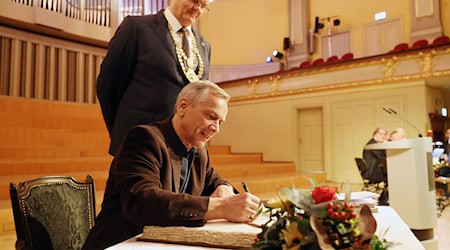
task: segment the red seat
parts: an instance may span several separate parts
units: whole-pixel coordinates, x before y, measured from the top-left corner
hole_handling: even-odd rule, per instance
[[[314,60],[312,64],[314,66],[320,65],[325,63],[325,61],[321,58],[317,58],[319,59]]]
[[[335,62],[340,60],[339,59],[336,55],[335,55],[330,57],[329,57],[326,62],[329,63]]]
[[[441,36],[436,38],[435,38],[432,43],[432,45],[438,45],[448,43],[450,43],[450,38],[447,36]]]
[[[419,40],[413,43],[412,47],[410,48],[416,49],[425,47],[429,45],[429,44],[428,40],[422,39],[420,40]]]
[[[354,57],[353,53],[350,52],[345,54],[341,57],[341,60],[350,60],[354,58]]]
[[[389,51],[389,53],[402,51],[407,50],[409,49],[409,45],[406,43],[399,43],[401,44],[397,44],[394,48],[393,50]]]
[[[306,61],[302,62],[299,66],[299,68],[304,68],[312,66],[311,65],[310,61]]]

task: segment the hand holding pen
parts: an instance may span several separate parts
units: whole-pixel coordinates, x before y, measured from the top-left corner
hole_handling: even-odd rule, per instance
[[[252,220],[253,220],[261,213],[263,209],[263,204],[261,199],[260,202],[257,208],[253,214],[248,217]],[[247,193],[251,193],[250,190],[245,182],[246,181],[242,181],[242,186],[245,192]]]

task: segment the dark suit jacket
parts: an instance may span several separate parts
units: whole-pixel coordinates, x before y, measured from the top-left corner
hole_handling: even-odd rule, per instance
[[[364,148],[363,153],[363,157],[366,163],[367,170],[366,173],[365,178],[369,180],[374,183],[378,183],[384,180],[383,171],[382,171],[384,166],[385,168],[386,160],[386,150],[365,150]],[[372,144],[375,143],[379,143],[374,139],[372,138],[366,145]]]
[[[450,145],[447,138],[446,139],[443,143],[443,146],[444,150],[443,154],[449,155],[450,151]]]
[[[153,126],[143,125],[133,128],[127,136],[122,147],[118,152],[111,166],[101,211],[96,220],[95,225],[90,232],[83,249],[103,249],[141,233],[145,225],[176,226],[201,226],[205,224],[205,218],[210,196],[219,185],[227,184],[215,170],[209,165],[209,158],[206,148],[198,148],[194,159],[186,193],[179,193],[180,185],[180,156],[186,149],[174,131],[169,118]]]
[[[177,59],[174,42],[168,29],[168,22],[161,11],[154,15],[126,17],[118,28],[110,42],[108,52],[101,66],[101,70],[97,80],[97,94],[111,139],[109,154],[114,155],[128,131],[135,126],[161,120],[171,115],[178,94],[184,85],[190,82],[184,75],[182,69]],[[197,44],[204,63],[204,71],[202,79],[209,79],[210,45],[202,36],[193,29]]]

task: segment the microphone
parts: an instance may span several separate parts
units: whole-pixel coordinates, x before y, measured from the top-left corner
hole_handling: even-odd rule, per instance
[[[394,109],[390,108],[387,109],[383,107],[382,109],[389,114],[394,116],[403,121],[412,127],[418,132],[418,136],[421,137],[423,137],[419,129],[411,123],[406,119],[397,113]]]
[[[392,114],[392,112],[383,107],[382,109],[389,114],[393,115]]]

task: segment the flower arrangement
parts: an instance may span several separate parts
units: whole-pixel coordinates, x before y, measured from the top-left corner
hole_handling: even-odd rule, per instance
[[[366,249],[381,250],[387,248],[387,242],[378,238],[375,234],[376,226],[376,221],[372,214],[371,209],[367,206],[362,206],[358,215],[354,206],[350,205],[348,201],[351,193],[347,192],[345,201],[340,201],[336,199],[337,188],[328,186],[319,186],[311,180],[315,187],[311,190],[301,189],[291,187],[280,189],[277,199],[270,200],[264,204],[265,208],[269,214],[270,220],[262,226],[263,230],[257,237],[254,244],[252,245],[253,249],[281,249],[285,250],[302,249],[320,249],[324,250],[333,249]]]

